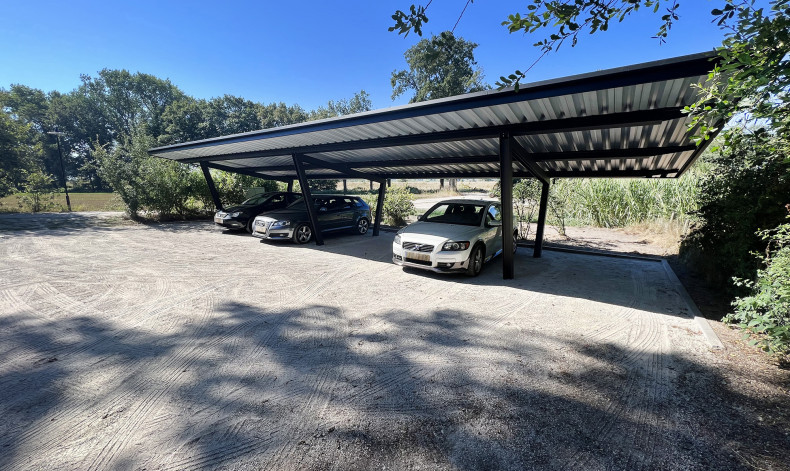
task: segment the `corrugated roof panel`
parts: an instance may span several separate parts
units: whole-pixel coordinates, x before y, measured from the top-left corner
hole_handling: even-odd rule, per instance
[[[687,118],[673,119],[662,118],[653,123],[638,123],[562,132],[563,120],[600,115],[603,124],[616,114],[682,107],[694,101],[697,91],[691,84],[704,82],[706,75],[699,64],[706,56],[699,56],[692,59],[683,58],[653,66],[673,71],[678,77],[659,80],[644,74],[644,79],[629,81],[628,77],[642,73],[639,65],[619,72],[618,79],[608,82],[607,70],[565,82],[561,80],[525,86],[517,93],[510,91],[492,91],[378,111],[175,146],[152,149],[152,155],[179,160],[201,159],[234,168],[282,167],[291,164],[291,152],[306,152],[316,159],[351,165],[361,162],[409,160],[481,156],[490,159],[499,152],[498,134],[508,126],[557,120],[558,130],[514,136],[527,153],[586,151],[597,149],[622,149],[686,145],[690,143]],[[540,164],[550,171],[576,171],[657,169],[674,170],[684,167],[699,152],[690,151],[651,158],[614,158],[602,160],[545,162]],[[430,135],[448,131],[457,132],[455,140],[445,141],[441,138],[419,144],[405,141],[386,147],[377,147],[378,140]],[[496,163],[467,164],[432,165],[432,173],[441,173],[441,168],[462,172],[499,167]],[[464,139],[463,131],[482,128],[492,133],[484,139]],[[312,174],[331,175],[337,173],[313,168]],[[290,170],[276,173],[266,172],[272,175],[294,175]],[[359,143],[372,143],[372,147],[361,149]],[[687,69],[700,71],[687,76]],[[322,146],[331,152],[321,151],[317,146]]]

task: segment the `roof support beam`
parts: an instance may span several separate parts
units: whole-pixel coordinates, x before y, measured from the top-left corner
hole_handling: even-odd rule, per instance
[[[209,168],[207,164],[203,162],[201,162],[200,166],[209,188],[209,190],[211,195],[217,211],[221,211],[224,209],[222,204],[217,190],[210,172]]]
[[[533,258],[540,258],[542,254],[542,248],[548,201],[549,196],[550,184],[548,180],[542,182],[541,195],[538,220],[533,253]]]
[[[664,121],[685,118],[681,107],[665,108],[557,119],[503,125],[424,133],[420,134],[302,146],[200,157],[177,160],[183,163],[191,163],[203,161],[215,161],[280,156],[290,153],[304,154],[404,146],[423,144],[480,139],[495,139],[501,133],[507,132],[510,136],[518,136],[601,129],[620,127],[630,127],[659,124]],[[166,157],[166,152],[156,154],[161,157]]]
[[[324,245],[323,239],[311,193],[309,187],[309,182],[306,178],[301,159],[303,157],[297,154],[293,154],[294,167],[295,167],[298,177],[305,204],[316,245]],[[293,229],[296,231],[298,227]]]
[[[535,162],[530,159],[530,156],[527,152],[515,139],[511,139],[511,151],[513,155],[519,163],[528,169],[528,170],[533,176],[544,184],[548,184],[549,178],[543,170]]]
[[[610,178],[623,177],[638,178],[640,177],[645,178],[660,177],[664,178],[671,174],[676,174],[681,171],[677,169],[670,169],[668,170],[600,170],[578,171],[548,171],[549,176],[553,178]]]
[[[697,150],[697,146],[692,144],[684,146],[637,148],[551,152],[529,153],[530,159],[535,162],[552,161],[566,161],[603,160],[617,158],[641,159]],[[437,157],[418,159],[392,160],[374,160],[344,163],[343,165],[349,169],[380,168],[419,167],[438,165],[473,164],[498,164],[500,157],[496,155],[464,156],[456,157]],[[292,165],[279,165],[275,166],[269,166],[249,167],[248,170],[257,171],[285,171],[293,169]]]
[[[363,172],[356,171],[344,165],[335,163],[328,163],[315,158],[302,155],[300,155],[301,161],[308,163],[313,167],[329,169],[339,172],[346,176],[371,180],[381,183],[383,181],[381,177],[377,177]]]
[[[546,161],[570,161],[593,160],[600,160],[618,158],[647,158],[683,152],[693,151],[698,148],[695,144],[683,146],[659,147],[615,149],[560,152],[530,153],[530,159],[537,162]]]
[[[379,183],[378,199],[377,199],[375,220],[373,230],[373,236],[379,236],[380,225],[382,217],[384,198],[385,200],[386,184],[382,179]]]
[[[502,133],[499,138],[500,156],[500,185],[502,212],[503,264],[503,279],[514,279],[514,247],[515,241],[512,235],[514,230],[513,223],[513,203],[512,199],[513,183],[512,154],[511,155],[513,139],[508,133]]]
[[[282,181],[286,182],[288,179],[284,177],[268,175],[269,174],[262,174],[257,171],[253,171],[245,168],[239,168],[231,167],[211,162],[201,162],[201,165],[204,164],[209,168],[213,168],[219,170],[246,175],[258,178],[271,180]]]

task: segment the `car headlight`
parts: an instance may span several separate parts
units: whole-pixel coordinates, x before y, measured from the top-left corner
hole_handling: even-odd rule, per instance
[[[402,244],[401,243],[401,238],[400,234],[396,234],[395,238],[394,239],[394,243],[398,245]]]
[[[227,217],[234,218],[238,217],[241,213],[242,212],[234,212],[232,213],[228,213]]]
[[[442,251],[460,251],[465,250],[469,247],[470,243],[467,241],[449,241],[443,244]]]
[[[280,220],[282,221],[277,221],[272,224],[272,226],[286,227],[291,225],[291,222],[288,220]]]

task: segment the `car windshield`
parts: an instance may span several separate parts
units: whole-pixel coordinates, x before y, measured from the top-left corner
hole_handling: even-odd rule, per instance
[[[248,199],[241,203],[241,205],[251,206],[261,204],[267,201],[271,196],[271,194],[258,194]]]
[[[437,223],[454,224],[475,226],[480,225],[484,211],[485,205],[466,203],[439,203],[426,212],[420,219],[421,221]]]

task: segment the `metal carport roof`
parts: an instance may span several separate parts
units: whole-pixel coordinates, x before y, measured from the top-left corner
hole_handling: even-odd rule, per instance
[[[687,56],[524,85],[519,89],[493,90],[328,119],[150,149],[151,155],[187,163],[203,162],[209,167],[286,181],[297,179],[292,156],[298,154],[312,158],[304,162],[307,178],[341,178],[353,170],[372,179],[391,178],[450,178],[499,177],[499,135],[507,132],[513,137],[516,157],[513,164],[514,176],[531,176],[523,160],[529,160],[547,177],[679,177],[705,148],[694,145],[688,127],[691,119],[682,111],[684,107],[697,100],[699,90],[694,86],[703,84],[712,66],[713,52]]]
[[[207,169],[212,168],[289,182],[298,179],[306,200],[311,199],[307,179],[359,177],[382,181],[386,178],[469,178],[500,177],[502,200],[502,235],[513,233],[512,177],[535,177],[543,183],[534,252],[535,258],[540,256],[551,179],[567,177],[679,177],[692,164],[710,141],[697,145],[692,141],[691,118],[682,110],[696,101],[712,67],[715,53],[704,53],[529,84],[520,88],[481,92],[335,118],[150,149],[149,154],[185,163],[200,163],[218,208],[222,206]],[[505,236],[503,240],[503,278],[514,277],[513,238]],[[380,183],[373,235],[377,235],[386,185]],[[312,228],[320,227],[314,209],[306,205]],[[319,230],[314,232],[317,245],[324,243]]]

